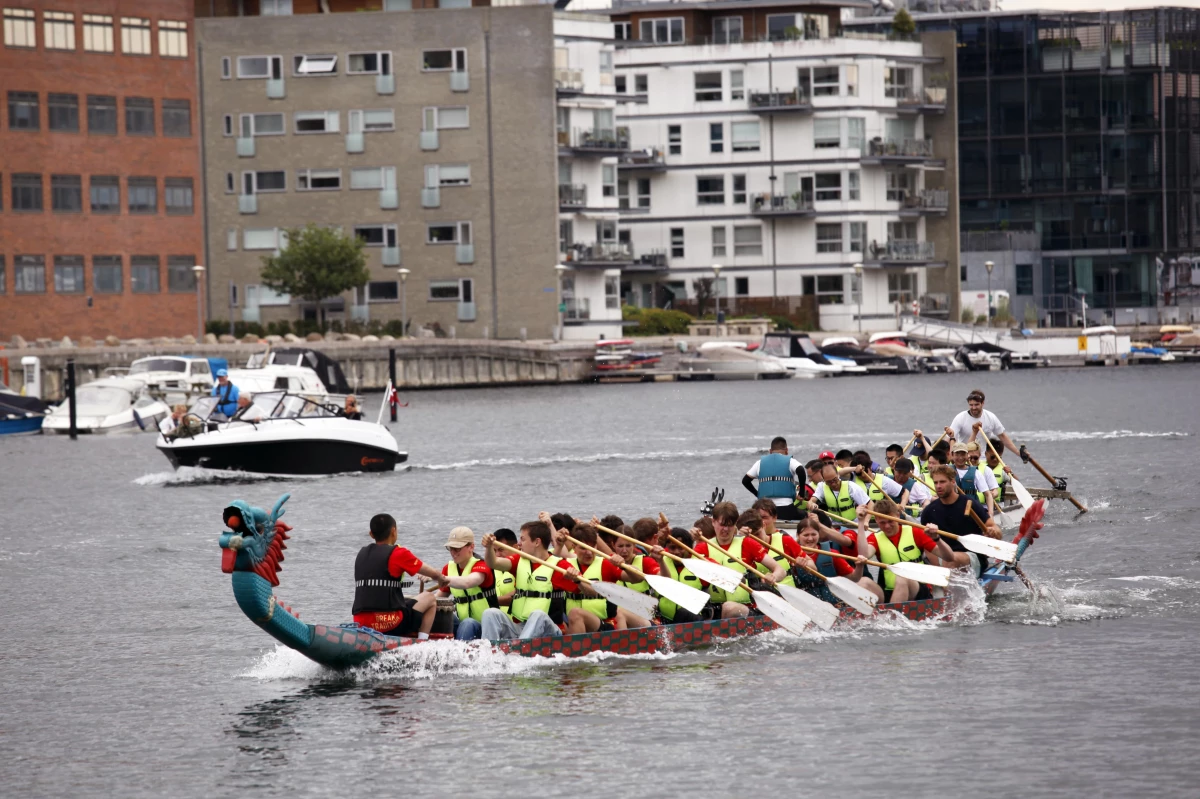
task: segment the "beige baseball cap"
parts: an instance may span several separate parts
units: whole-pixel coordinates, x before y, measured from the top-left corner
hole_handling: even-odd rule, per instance
[[[965,453],[969,451],[967,445],[961,442],[956,442],[951,448],[951,453],[963,452]]]
[[[474,548],[475,542],[474,532],[470,528],[463,526],[459,526],[451,530],[448,541],[444,545],[446,549],[457,549],[465,545],[469,545]]]
[[[966,446],[966,450],[969,452],[977,451],[980,449],[979,445],[975,442],[969,442]]]

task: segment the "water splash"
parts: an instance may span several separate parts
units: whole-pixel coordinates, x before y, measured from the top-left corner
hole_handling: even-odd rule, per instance
[[[231,470],[213,470],[200,467],[192,467],[182,466],[177,471],[152,473],[136,478],[133,483],[139,486],[172,486],[214,484],[239,484],[243,483],[322,479],[326,475],[278,475],[255,473]]]
[[[433,471],[516,466],[538,467],[555,466],[568,463],[595,463],[607,461],[638,461],[671,460],[685,458],[700,458],[753,455],[762,453],[761,447],[740,447],[736,448],[717,448],[701,450],[655,451],[636,453],[615,452],[528,458],[507,458],[475,459],[444,464],[414,465],[413,471]]]

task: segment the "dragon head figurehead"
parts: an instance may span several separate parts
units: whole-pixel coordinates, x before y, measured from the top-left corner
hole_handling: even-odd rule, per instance
[[[236,500],[224,509],[222,518],[229,530],[220,536],[219,545],[222,550],[222,571],[229,574],[238,571],[254,572],[275,586],[279,584],[277,574],[281,569],[288,532],[292,528],[279,520],[284,513],[283,506],[291,495],[285,493],[275,504],[270,512],[250,505],[242,500]]]

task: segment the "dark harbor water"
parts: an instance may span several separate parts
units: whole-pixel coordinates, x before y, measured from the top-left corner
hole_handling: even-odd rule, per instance
[[[0,788],[2,796],[350,796],[379,791],[427,796],[809,796],[954,795],[1195,797],[1194,746],[1200,725],[1200,526],[1195,495],[1200,467],[1200,368],[1183,366],[753,383],[549,387],[408,394],[395,431],[413,466],[408,473],[283,481],[171,471],[149,437],[0,439]],[[677,522],[691,521],[715,485],[745,506],[740,477],[773,435],[784,434],[803,460],[829,448],[864,446],[881,460],[885,445],[949,423],[973,386],[987,391],[987,407],[1093,510],[1079,517],[1066,502],[1053,502],[1042,537],[1025,557],[1026,572],[1046,590],[1038,600],[1012,584],[955,623],[872,622],[855,629],[800,638],[781,632],[685,654],[563,662],[463,653],[450,643],[416,647],[345,675],[329,672],[277,645],[239,612],[219,560],[220,510],[233,498],[268,506],[283,492],[293,493],[285,519],[294,526],[277,594],[309,621],[337,623],[350,619],[353,559],[372,513],[388,511],[401,521],[401,542],[440,566],[446,532],[461,523],[481,532],[522,523],[543,509],[634,518],[661,510]],[[1045,483],[1019,460],[1013,466],[1031,487]]]

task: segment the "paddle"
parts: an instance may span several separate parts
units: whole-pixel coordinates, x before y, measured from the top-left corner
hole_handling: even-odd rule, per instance
[[[699,614],[710,598],[709,594],[670,578],[659,575],[646,574],[630,565],[622,563],[621,568],[647,582],[653,590],[670,601],[694,614]],[[568,535],[566,539],[602,558],[610,557],[598,549]]]
[[[967,550],[1009,563],[1014,563],[1016,559],[1017,546],[1011,543],[974,534],[958,535],[942,530],[936,530],[937,534],[958,540]],[[926,530],[925,526],[911,521],[869,510],[868,512],[879,519],[885,519],[896,522],[902,525],[909,525],[915,529]]]
[[[918,562],[900,562],[893,564],[886,564],[882,562],[873,560],[866,560],[867,564],[888,569],[898,576],[918,582],[944,587],[948,587],[950,570],[946,568]],[[847,560],[856,560],[855,557],[832,550],[828,551],[801,545],[801,550],[813,554],[823,554]]]
[[[1055,489],[1059,489],[1059,481],[1049,473],[1025,450],[1022,456],[1024,460],[1028,460],[1050,483]],[[1084,513],[1088,512],[1088,508],[1083,505],[1071,494],[1067,492],[1067,498],[1079,511]],[[1065,493],[1065,482],[1062,489]]]
[[[645,619],[653,619],[657,606],[657,601],[652,597],[612,583],[594,582],[581,577],[578,581],[588,584],[598,595],[631,612]],[[549,562],[523,552],[496,540],[494,546],[518,555],[535,563],[549,567],[563,576],[567,576],[567,571]]]
[[[872,616],[875,612],[878,599],[873,593],[844,577],[839,576],[831,578],[789,556],[769,544],[765,544],[767,549],[783,557],[790,563],[825,581],[830,591],[838,598],[865,616]]]
[[[1021,505],[1024,510],[1028,510],[1033,505],[1034,501],[1032,496],[1019,480],[1009,471],[1008,473],[1010,481]],[[988,437],[984,436],[987,445],[1000,463],[1003,469],[1009,470],[1000,454],[995,448],[991,441]]]
[[[689,570],[701,580],[715,585],[723,590],[731,592],[736,590],[741,583],[744,575],[733,570],[707,560],[680,558],[668,552],[663,552],[663,555],[679,563]],[[645,551],[649,551],[650,547],[631,537],[594,523],[597,529],[610,534],[634,544]],[[684,550],[693,551],[674,539],[668,537]]]

